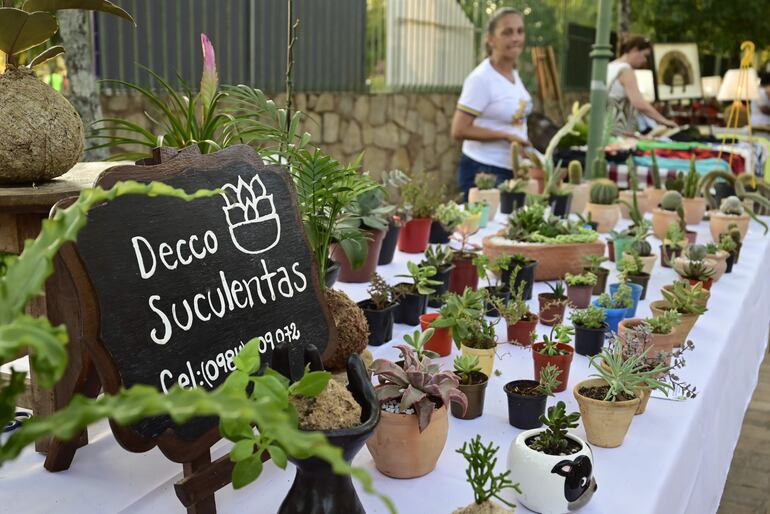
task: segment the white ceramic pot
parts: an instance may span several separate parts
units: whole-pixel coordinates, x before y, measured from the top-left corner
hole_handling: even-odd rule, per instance
[[[513,483],[519,483],[522,494],[516,494],[518,501],[532,511],[544,514],[566,514],[582,507],[589,502],[597,487],[593,474],[593,456],[589,445],[571,433],[566,436],[582,445],[582,450],[570,456],[558,456],[550,455],[533,450],[526,445],[524,441],[545,430],[541,428],[522,432],[512,442],[508,453],[507,464],[511,472],[509,477]]]

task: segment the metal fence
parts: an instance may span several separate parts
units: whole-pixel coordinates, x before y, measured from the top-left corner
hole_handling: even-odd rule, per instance
[[[234,84],[245,83],[272,92],[284,89],[286,61],[287,21],[287,1],[282,0],[124,0],[120,4],[136,17],[138,27],[134,28],[118,18],[102,14],[96,17],[97,73],[101,78],[120,79],[146,86],[152,85],[150,78],[137,64],[142,64],[174,83],[177,74],[195,89],[199,81],[202,65],[200,34],[206,32],[215,46],[218,71],[222,83]],[[300,20],[297,43],[294,48],[294,84],[297,91],[362,90],[366,88],[365,34],[366,16],[366,0],[294,0],[294,13]]]

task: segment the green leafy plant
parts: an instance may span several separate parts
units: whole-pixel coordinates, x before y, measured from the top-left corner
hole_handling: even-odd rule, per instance
[[[497,176],[495,174],[480,172],[474,177],[474,183],[477,188],[481,190],[487,190],[494,189],[496,185],[497,180]]]
[[[482,200],[475,202],[469,202],[465,204],[465,210],[469,215],[473,215],[482,214],[484,208],[488,205],[486,200]]]
[[[388,228],[389,222],[392,216],[395,211],[396,207],[385,202],[385,191],[380,186],[366,191],[358,195],[354,202],[347,206],[344,211],[338,222],[337,227],[346,226],[353,228],[358,228],[360,227],[377,230],[384,230]]]
[[[515,509],[515,505],[502,498],[499,494],[506,489],[513,489],[517,492],[522,493],[518,484],[513,484],[508,477],[510,469],[500,474],[493,474],[497,461],[496,454],[499,449],[491,442],[486,447],[481,441],[481,436],[477,435],[470,443],[464,442],[462,447],[455,451],[464,457],[468,463],[466,470],[467,482],[473,487],[475,504],[480,505],[494,498]]]
[[[498,283],[503,271],[508,271],[511,261],[511,256],[503,254],[493,259],[489,259],[486,255],[478,254],[473,258],[473,263],[476,267],[478,277],[487,281],[488,288],[500,288],[506,285]]]
[[[716,255],[719,250],[719,245],[714,242],[710,242],[705,245],[707,255],[711,255],[712,256]]]
[[[681,317],[680,313],[672,309],[663,310],[663,313],[657,316],[650,318],[643,318],[650,326],[653,334],[660,334],[665,335],[671,333],[673,327],[681,323]]]
[[[446,245],[430,245],[426,250],[424,259],[422,262],[423,265],[433,266],[438,270],[445,269],[452,265],[454,257],[454,253],[450,247]]]
[[[651,369],[644,360],[652,347],[647,348],[641,355],[634,355],[624,359],[621,345],[616,342],[604,348],[601,353],[591,357],[590,364],[597,372],[589,376],[604,380],[608,386],[608,390],[603,400],[612,402],[632,399],[637,397],[640,389],[647,388],[660,391],[667,395],[672,388],[670,384],[665,383],[659,379],[669,368],[665,364],[661,363]],[[602,360],[606,368],[601,365]]]
[[[532,388],[532,395],[553,396],[553,392],[562,384],[559,378],[562,373],[561,369],[553,364],[549,363],[541,369],[538,384]]]
[[[548,428],[538,434],[530,445],[531,448],[537,451],[551,455],[562,455],[568,448],[568,444],[567,431],[577,427],[581,415],[577,412],[566,414],[566,404],[560,400],[556,405],[549,407],[547,411],[547,415],[540,415],[540,421]]]
[[[394,289],[385,281],[383,277],[376,272],[374,272],[371,279],[370,284],[367,290],[370,296],[371,302],[376,310],[383,310],[393,304],[394,300]]]
[[[454,200],[438,205],[433,215],[434,219],[440,222],[444,229],[449,232],[453,232],[457,226],[463,223],[467,220],[469,213],[461,208]]]
[[[627,309],[633,305],[632,292],[631,287],[624,283],[621,283],[616,290],[614,295],[611,296],[607,293],[602,293],[597,300],[597,306],[607,309]]]
[[[628,277],[637,276],[644,274],[644,266],[638,254],[632,249],[631,252],[624,253],[624,254],[619,261],[617,267],[622,270],[619,274],[619,280],[622,282],[628,282]]]
[[[516,265],[511,275],[511,282],[509,286],[511,293],[511,299],[506,303],[503,298],[497,298],[493,299],[493,303],[500,315],[506,322],[509,327],[521,320],[532,320],[535,315],[529,310],[529,306],[524,298],[524,294],[527,284],[525,281],[520,281],[517,288],[515,285],[515,278],[521,268]]]
[[[574,334],[574,327],[566,325],[558,324],[552,327],[550,334],[543,336],[543,346],[539,351],[539,353],[549,356],[566,355],[568,352],[559,348],[557,344],[569,344]]]
[[[432,322],[431,326],[437,328],[450,328],[452,333],[453,338],[456,342],[470,338],[470,331],[472,327],[468,321],[469,320],[483,317],[485,310],[485,304],[486,298],[483,291],[474,291],[470,288],[466,288],[461,296],[451,292],[446,296],[445,303],[439,310],[439,317]]]
[[[601,265],[604,262],[608,261],[608,258],[602,255],[586,255],[582,257],[587,264],[584,268],[595,274],[599,273],[599,269],[602,268]]]
[[[438,186],[434,184],[425,172],[413,174],[411,181],[402,187],[402,196],[404,200],[405,208],[411,218],[419,219],[432,218],[436,210],[443,201],[446,191],[445,185]]]
[[[705,303],[708,293],[703,287],[702,282],[697,282],[693,285],[683,280],[674,282],[672,290],[664,289],[662,291],[663,296],[669,307],[682,314],[703,314],[707,310]]]
[[[719,241],[719,248],[729,253],[733,253],[737,248],[737,244],[729,234],[720,234]]]
[[[397,295],[403,295],[409,293],[424,295],[430,295],[436,291],[431,287],[442,283],[431,279],[438,272],[434,266],[426,265],[420,265],[410,261],[407,264],[408,274],[399,274],[395,277],[411,278],[413,283],[401,288],[396,286]]]
[[[482,373],[478,356],[472,355],[462,355],[455,357],[453,362],[454,372],[458,377],[460,384],[468,385],[472,383],[472,377],[474,373]]]
[[[586,243],[595,241],[598,237],[598,233],[584,227],[573,221],[556,217],[548,211],[546,206],[540,203],[534,203],[516,211],[509,218],[509,227],[505,238],[516,241],[545,243],[550,244],[573,243]]]
[[[403,187],[411,181],[411,178],[405,173],[398,169],[382,171],[379,182],[385,192],[385,201],[394,208],[393,218],[398,217],[399,221],[407,220],[408,215],[405,209],[401,192]]]
[[[596,275],[590,272],[575,275],[568,273],[565,274],[564,279],[569,286],[593,286],[597,283],[597,279]]]
[[[462,328],[457,331],[465,334],[465,336],[459,339],[455,339],[456,345],[459,349],[463,345],[470,348],[479,349],[491,349],[496,347],[497,343],[497,339],[493,323],[489,322],[482,316],[477,318],[461,318],[456,325]]]
[[[511,179],[504,181],[498,185],[498,189],[502,192],[507,193],[518,193],[527,192],[529,183],[527,179],[518,178],[516,179]]]
[[[555,284],[546,283],[550,290],[553,297],[552,299],[558,301],[565,300],[567,299],[566,292],[563,281],[559,280],[554,283]]]
[[[687,240],[683,230],[677,223],[671,222],[668,227],[665,235],[664,244],[672,248],[678,248],[682,249],[686,244]]]
[[[416,330],[412,335],[406,334],[404,336],[404,340],[413,350],[417,359],[422,360],[424,356],[432,359],[440,357],[438,353],[425,349],[425,346],[434,334],[435,330],[434,328],[429,328],[424,331]]]
[[[586,309],[572,310],[570,313],[569,318],[573,325],[589,329],[597,329],[601,328],[605,325],[606,315],[605,309],[590,304]]]

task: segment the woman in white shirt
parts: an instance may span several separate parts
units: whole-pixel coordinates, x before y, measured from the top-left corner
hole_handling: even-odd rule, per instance
[[[461,158],[458,173],[459,186],[467,198],[468,190],[473,187],[475,175],[479,172],[495,173],[499,182],[512,178],[510,146],[513,141],[528,146],[526,118],[532,109],[532,99],[524,86],[516,69],[517,63],[525,44],[524,20],[521,12],[510,8],[501,8],[492,15],[488,23],[486,42],[488,57],[475,68],[465,80],[452,122],[451,131],[452,137],[463,141]]]
[[[662,115],[647,101],[643,97],[639,89],[634,70],[646,67],[647,62],[651,52],[651,45],[648,39],[640,36],[634,36],[624,42],[621,46],[621,57],[609,63],[607,71],[608,96],[607,101],[608,112],[611,116],[612,134],[618,136],[625,136],[634,135],[637,130],[637,112],[644,114],[658,123],[671,127],[677,127],[676,123]]]
[[[752,125],[764,127],[770,127],[770,70],[767,69],[759,74],[760,82],[759,91],[759,95],[757,99],[751,102],[751,121]]]

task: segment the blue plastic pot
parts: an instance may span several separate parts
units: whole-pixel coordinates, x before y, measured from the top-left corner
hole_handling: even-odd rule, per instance
[[[638,304],[640,300],[643,289],[641,285],[630,282],[626,284],[632,289],[631,297],[632,295],[633,305],[627,309],[627,313],[626,317],[631,318],[635,317]],[[610,296],[614,297],[616,291],[619,286],[619,283],[614,283],[609,285]]]
[[[592,303],[593,305],[604,309],[606,314],[605,322],[609,325],[608,332],[612,332],[617,333],[619,322],[626,318],[626,315],[629,309],[609,309],[598,306],[598,300],[594,300]]]

